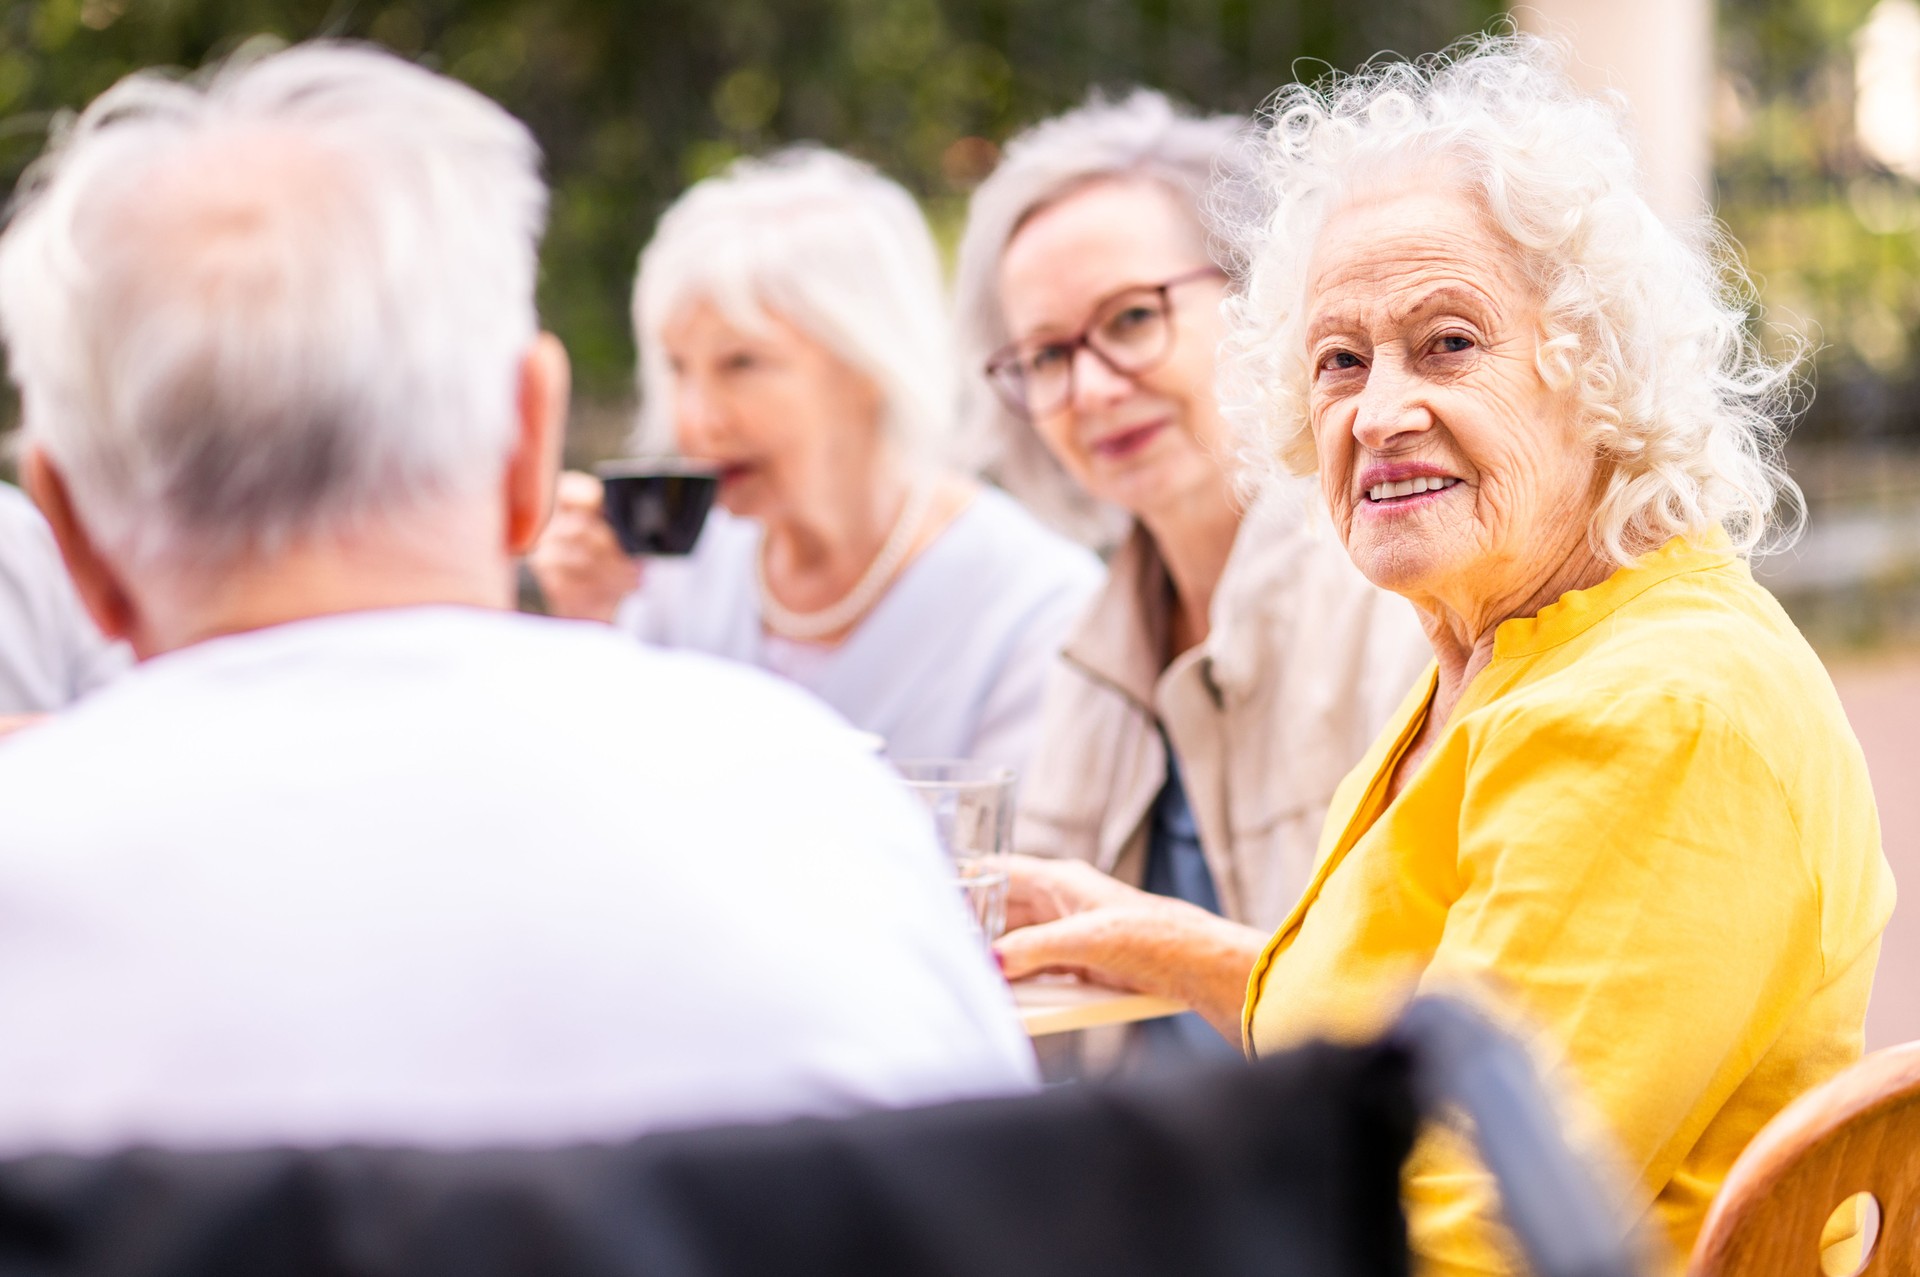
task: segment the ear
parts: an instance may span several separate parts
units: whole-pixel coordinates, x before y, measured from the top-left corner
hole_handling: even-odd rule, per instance
[[[563,345],[551,333],[541,332],[522,360],[517,398],[518,436],[505,473],[505,524],[506,552],[521,556],[532,549],[550,514],[560,462],[570,394],[570,364]]]
[[[20,460],[20,475],[23,485],[48,522],[79,597],[97,627],[110,639],[129,640],[139,650],[140,619],[136,604],[116,570],[100,554],[73,504],[65,478],[40,446],[29,443]]]

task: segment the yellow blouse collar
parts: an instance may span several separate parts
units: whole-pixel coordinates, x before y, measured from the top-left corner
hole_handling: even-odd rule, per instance
[[[1495,631],[1494,661],[1535,654],[1571,640],[1655,585],[1685,573],[1725,566],[1736,558],[1725,531],[1717,527],[1694,537],[1675,537],[1657,550],[1643,555],[1591,588],[1569,592],[1531,617],[1511,619],[1500,624]]]

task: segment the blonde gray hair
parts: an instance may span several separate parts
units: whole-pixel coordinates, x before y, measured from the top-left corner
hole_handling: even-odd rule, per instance
[[[1007,142],[1002,162],[973,194],[959,253],[955,288],[958,335],[963,365],[962,418],[972,465],[1003,485],[1061,530],[1088,542],[1111,538],[1117,518],[1099,509],[1053,459],[1025,419],[1008,409],[992,391],[983,370],[989,358],[1011,339],[997,290],[1001,257],[1018,230],[1038,211],[1092,183],[1113,179],[1147,179],[1165,186],[1192,211],[1196,238],[1233,274],[1232,246],[1210,236],[1206,204],[1217,181],[1227,193],[1248,189],[1241,175],[1251,125],[1237,116],[1197,116],[1180,111],[1162,94],[1138,88],[1116,103],[1096,94],[1078,108],[1031,127]]]
[[[672,436],[672,371],[660,340],[660,328],[686,306],[707,300],[738,325],[751,330],[771,309],[873,383],[882,401],[882,426],[912,458],[937,459],[950,442],[955,400],[953,350],[937,249],[920,208],[903,188],[860,161],[815,145],[804,145],[736,163],[685,191],[662,217],[641,258],[633,293],[633,322],[640,355],[640,439],[648,446],[664,446]]]
[[[1536,364],[1547,383],[1575,393],[1596,452],[1610,472],[1590,540],[1606,559],[1621,564],[1671,538],[1723,528],[1739,550],[1752,553],[1787,508],[1789,536],[1798,523],[1801,498],[1777,458],[1796,401],[1796,359],[1770,359],[1748,326],[1755,295],[1726,233],[1706,218],[1675,229],[1662,222],[1643,199],[1635,156],[1616,108],[1577,91],[1561,70],[1555,46],[1527,37],[1477,37],[1427,59],[1374,65],[1309,86],[1288,85],[1270,102],[1255,180],[1261,215],[1242,222],[1235,240],[1251,265],[1246,286],[1229,304],[1230,330],[1222,396],[1258,460],[1306,474],[1316,466],[1308,413],[1311,376],[1305,338],[1310,263],[1323,228],[1359,193],[1437,167],[1457,180],[1515,246],[1543,305]]]
[[[198,567],[260,554],[373,514],[488,491],[516,440],[520,364],[536,335],[536,252],[547,206],[535,140],[517,120],[473,90],[372,48],[319,43],[232,61],[190,82],[146,72],[125,78],[94,101],[24,178],[0,250],[0,322],[23,403],[23,435],[57,463],[102,550],[126,569]]]

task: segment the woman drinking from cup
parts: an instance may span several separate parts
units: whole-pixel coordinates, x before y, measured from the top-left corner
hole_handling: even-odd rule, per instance
[[[1300,485],[1275,485],[1245,509],[1213,384],[1228,275],[1211,256],[1199,201],[1217,167],[1233,167],[1245,153],[1245,121],[1181,116],[1159,95],[1140,90],[1120,104],[1095,103],[1033,128],[1009,144],[1003,163],[974,194],[960,257],[959,300],[967,358],[976,374],[975,427],[998,442],[1003,480],[1035,504],[1091,503],[1117,513],[1127,530],[1099,597],[1072,637],[1047,693],[1040,749],[1021,790],[1016,849],[1088,862],[1118,879],[1264,929],[1277,924],[1306,880],[1321,819],[1336,786],[1425,663],[1425,648],[1407,605],[1370,585],[1312,519]],[[1202,1026],[1193,1044],[1219,1040]]]
[[[1413,991],[1486,989],[1532,1026],[1634,1174],[1630,1209],[1685,1255],[1726,1172],[1753,1134],[1792,1098],[1857,1058],[1881,934],[1894,902],[1864,759],[1821,663],[1747,564],[1793,486],[1774,460],[1792,384],[1747,333],[1747,287],[1731,245],[1707,224],[1670,230],[1644,202],[1631,146],[1614,112],[1576,92],[1541,45],[1494,39],[1421,64],[1390,64],[1279,95],[1262,157],[1267,206],[1244,227],[1250,273],[1229,346],[1260,449],[1298,472],[1315,472],[1339,542],[1369,578],[1414,602],[1435,660],[1334,798],[1307,892],[1270,935],[1063,865],[1015,858],[1007,969],[1067,966],[1119,985],[1178,995],[1261,1054],[1316,1036],[1371,1037],[1387,1025]],[[1459,1143],[1433,1136],[1416,1149],[1405,1175],[1412,1243],[1431,1273],[1511,1271],[1491,1183]]]
[[[718,510],[689,558],[635,561],[622,554],[600,514],[600,488],[589,475],[567,475],[556,516],[531,563],[552,611],[612,621],[647,640],[756,663],[804,685],[902,757],[966,757],[1023,766],[1033,742],[1043,681],[1068,627],[1098,581],[1098,562],[1086,551],[1044,528],[1009,498],[934,465],[952,422],[956,385],[935,249],[918,208],[904,190],[854,160],[811,147],[745,162],[692,188],[667,211],[643,256],[633,296],[641,366],[643,439],[676,441],[679,451],[718,470]]]

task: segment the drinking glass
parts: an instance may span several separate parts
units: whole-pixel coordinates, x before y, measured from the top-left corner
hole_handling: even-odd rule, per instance
[[[968,760],[893,760],[907,787],[924,803],[933,819],[937,840],[954,864],[957,883],[972,915],[989,943],[999,937],[1005,929],[1008,877],[998,858],[1008,852],[1013,814],[1014,773],[1006,766]]]

